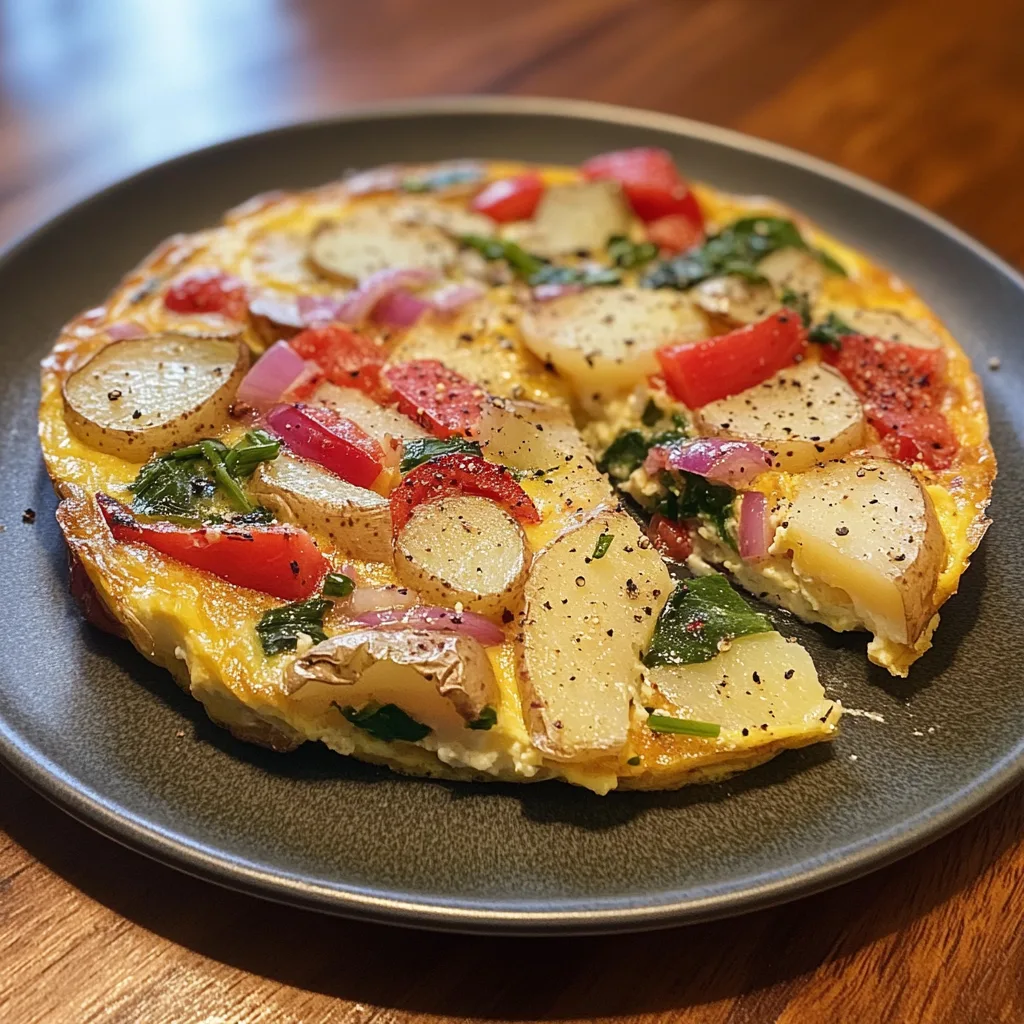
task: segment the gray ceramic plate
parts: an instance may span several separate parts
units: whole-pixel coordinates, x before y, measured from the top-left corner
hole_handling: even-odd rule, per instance
[[[239,139],[154,167],[81,203],[14,247],[0,262],[0,374],[2,378],[0,534],[0,755],[14,771],[77,817],[130,846],[207,879],[276,899],[353,916],[478,932],[609,931],[657,927],[753,909],[825,888],[892,861],[961,823],[1020,779],[1024,765],[1023,541],[1016,521],[1022,501],[1024,410],[1024,281],[990,253],[938,218],[861,179],[779,147],[671,117],[576,103],[483,99],[416,103]],[[83,626],[67,595],[63,547],[35,438],[38,363],[64,319],[99,300],[160,238],[213,223],[224,209],[260,190],[318,184],[353,166],[473,155],[571,163],[601,150],[642,144],[670,148],[687,173],[731,190],[778,196],[907,278],[946,320],[983,375],[1001,469],[991,531],[946,612],[935,647],[902,682],[868,666],[863,635],[843,637],[778,618],[809,647],[829,693],[886,721],[849,716],[837,743],[789,753],[731,782],[663,794],[613,794],[603,799],[565,785],[455,785],[404,779],[309,745],[284,757],[238,743],[207,721],[200,707],[128,646]],[[26,506],[38,511],[34,527],[20,523]],[[990,356],[1002,359],[998,374],[984,369]]]

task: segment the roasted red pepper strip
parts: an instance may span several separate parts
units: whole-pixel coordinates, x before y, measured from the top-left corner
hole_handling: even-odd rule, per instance
[[[379,442],[351,420],[326,407],[298,404],[275,406],[267,415],[267,423],[293,453],[317,463],[343,479],[357,486],[369,488],[384,469],[385,453]]]
[[[692,539],[689,531],[683,524],[669,519],[659,514],[655,514],[649,523],[647,533],[649,538],[656,549],[663,555],[680,562],[685,562],[693,550]]]
[[[473,199],[472,208],[499,223],[528,219],[532,217],[546,188],[539,174],[531,172],[518,176],[497,180],[490,183]]]
[[[944,382],[945,356],[941,349],[929,349],[857,335],[848,335],[842,338],[840,349],[826,349],[824,359],[840,371],[863,401],[869,423],[879,432],[882,444],[893,457],[902,462],[922,461],[932,469],[944,469],[951,465],[958,449],[958,443],[940,408],[946,387]]]
[[[690,408],[698,408],[710,402],[736,394],[756,385],[795,361],[807,345],[806,336],[799,315],[791,312],[780,312],[759,322],[722,335],[694,342],[683,343],[658,350],[657,356],[669,389],[674,396]]]
[[[167,556],[199,570],[209,572],[232,584],[262,592],[287,601],[306,599],[316,593],[330,565],[306,531],[290,525],[275,525],[256,527],[236,527],[228,526],[185,528],[162,522],[140,522],[128,508],[105,494],[96,494],[96,501],[116,541],[142,543]]]
[[[676,214],[663,217],[646,225],[647,240],[659,246],[664,253],[673,254],[687,251],[704,240],[704,231],[699,225],[685,216]]]
[[[237,278],[218,270],[199,270],[172,283],[164,298],[166,309],[184,314],[218,313],[236,320],[243,320],[247,317],[248,299],[246,285]]]
[[[332,324],[327,326],[310,328],[302,331],[289,340],[289,345],[303,358],[311,361],[321,368],[328,380],[337,385],[352,387],[375,396],[380,390],[380,377],[385,357],[382,348],[373,341],[341,325]]]
[[[646,222],[656,221],[667,216],[681,215],[703,231],[704,219],[699,203],[678,170],[671,156],[664,150],[653,148],[637,148],[600,154],[581,164],[581,171],[589,180],[610,179],[620,182],[625,194],[637,216]]]
[[[437,437],[443,439],[455,436],[473,437],[477,434],[484,404],[487,399],[486,392],[478,385],[449,369],[437,360],[417,360],[389,366],[383,374],[400,411],[415,420]]]
[[[506,468],[470,454],[450,454],[432,460],[413,469],[391,493],[390,500],[393,528],[396,535],[400,532],[418,505],[456,495],[474,495],[488,498],[501,505],[521,523],[539,523],[541,518],[533,502]]]

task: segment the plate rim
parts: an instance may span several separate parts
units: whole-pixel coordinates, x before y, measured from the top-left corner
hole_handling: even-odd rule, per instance
[[[581,909],[529,910],[479,906],[484,900],[429,902],[374,892],[360,886],[314,882],[293,873],[261,866],[197,842],[149,821],[75,780],[0,718],[0,759],[13,774],[77,820],[130,849],[196,877],[252,895],[287,904],[366,920],[437,930],[514,935],[589,934],[660,929],[756,911],[841,885],[906,857],[957,828],[995,802],[1024,778],[1024,740],[966,785],[896,825],[870,837],[764,874],[733,879],[726,891],[637,906],[636,897],[604,897]],[[256,132],[242,133],[148,164],[66,204],[19,233],[0,252],[0,273],[43,231],[52,230],[77,211],[150,174],[239,143],[306,130],[356,122],[467,113],[494,116],[540,115],[648,128],[712,142],[789,164],[833,181],[917,219],[968,250],[1024,293],[1024,276],[1001,257],[956,226],[912,200],[855,173],[789,147],[733,130],[670,114],[589,101],[540,97],[476,96],[440,96],[355,105],[337,114],[275,124]],[[564,904],[584,904],[584,898],[558,900]]]

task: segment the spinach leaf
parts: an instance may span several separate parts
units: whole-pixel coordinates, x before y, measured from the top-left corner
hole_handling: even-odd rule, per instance
[[[714,524],[721,539],[732,546],[733,540],[727,526],[728,521],[732,515],[736,492],[726,485],[711,483],[701,476],[683,471],[662,473],[661,482],[667,492],[666,496],[659,504],[657,511],[671,520],[693,519],[703,514]]]
[[[721,646],[740,636],[772,631],[772,625],[766,616],[753,610],[733,589],[723,575],[715,574],[680,582],[669,598],[658,620],[650,647],[644,659],[646,666],[694,664],[709,661],[721,652]]]
[[[658,263],[648,274],[642,283],[651,288],[669,287],[684,290],[712,277],[728,274],[738,274],[753,282],[766,280],[757,269],[758,262],[771,253],[783,248],[811,249],[791,220],[773,216],[744,217],[729,225],[698,248]],[[825,254],[815,251],[816,255],[829,270],[845,273],[841,265]]]
[[[620,284],[623,276],[616,268],[592,267],[577,268],[546,263],[537,271],[529,275],[528,282],[531,286],[546,284],[580,284],[585,287],[610,286]]]
[[[651,242],[635,243],[623,235],[615,235],[610,238],[607,244],[608,256],[616,266],[625,269],[637,267],[647,263],[658,256],[658,246]]]
[[[333,603],[318,596],[305,601],[295,602],[268,610],[263,615],[255,627],[265,654],[274,655],[287,650],[295,650],[300,633],[310,636],[316,644],[327,638],[323,628],[324,614]]]
[[[483,457],[480,444],[461,438],[438,439],[434,438],[411,438],[404,441],[403,457],[400,464],[400,473],[407,473],[418,466],[433,459],[450,454],[469,454]]]
[[[342,706],[335,702],[331,702],[351,724],[370,733],[374,738],[386,742],[399,741],[416,742],[424,738],[431,732],[431,728],[415,720],[395,704],[381,705],[373,701],[358,710],[352,706]]]
[[[481,711],[479,717],[467,723],[466,727],[473,730],[490,730],[497,722],[497,710],[488,704]]]
[[[662,412],[653,399],[649,398],[641,415],[641,421],[643,425],[650,428],[656,425],[662,417]]]
[[[592,556],[592,560],[598,560],[603,558],[607,553],[614,539],[614,534],[602,533],[598,538]]]
[[[804,292],[797,292],[787,287],[781,291],[780,300],[783,305],[797,312],[800,316],[804,327],[809,327],[811,323],[811,314],[809,296]]]
[[[676,425],[674,429],[664,431],[650,437],[638,430],[628,430],[619,434],[604,452],[597,464],[599,470],[619,482],[627,480],[633,471],[641,465],[652,447],[685,439],[687,434],[680,421],[676,420]],[[648,414],[645,408],[644,415]]]
[[[808,333],[808,338],[812,341],[838,349],[840,348],[843,336],[854,335],[858,332],[844,322],[834,313],[830,312],[825,320],[815,325]]]

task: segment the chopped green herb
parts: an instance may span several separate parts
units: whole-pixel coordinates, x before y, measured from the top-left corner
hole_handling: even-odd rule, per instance
[[[641,758],[638,754],[634,756],[629,758],[626,763],[631,766],[637,766],[641,764]]]
[[[807,336],[811,341],[830,346],[837,349],[841,347],[842,337],[858,333],[834,313],[830,312],[824,320],[812,327]]]
[[[479,717],[467,723],[466,727],[473,730],[490,730],[497,722],[497,710],[489,705],[483,708]]]
[[[228,472],[236,479],[245,479],[253,473],[259,463],[276,459],[280,452],[282,442],[262,429],[255,429],[246,433],[243,438],[224,454],[224,464]]]
[[[651,242],[635,243],[625,236],[621,235],[611,236],[608,242],[607,247],[609,257],[616,266],[626,269],[634,268],[649,262],[657,256],[659,251],[657,245]]]
[[[780,300],[783,305],[797,312],[801,317],[804,327],[809,327],[811,323],[811,314],[809,298],[806,292],[797,292],[787,287],[782,289]]]
[[[602,533],[597,540],[592,556],[593,560],[601,559],[606,555],[614,539],[614,534]]]
[[[423,739],[431,732],[431,728],[415,720],[395,704],[381,705],[373,701],[358,710],[352,706],[342,706],[335,702],[331,702],[351,724],[366,731],[375,738],[384,742],[402,741],[415,742]]]
[[[598,469],[618,481],[626,481],[634,470],[642,464],[650,447],[650,442],[640,431],[630,430],[620,433],[606,450],[598,462]]]
[[[487,260],[504,259],[518,276],[527,279],[538,272],[547,264],[546,260],[527,252],[514,242],[492,237],[476,235],[466,235],[459,238],[462,244],[476,250]]]
[[[648,727],[655,732],[697,736],[708,738],[716,738],[721,734],[721,725],[693,720],[682,719],[660,714],[652,714],[647,721]]]
[[[336,597],[343,598],[348,596],[353,592],[355,585],[354,581],[348,576],[343,573],[332,572],[327,574],[324,580],[322,591],[323,596],[328,597]]]
[[[222,451],[223,446],[217,447],[213,441],[205,440],[199,443],[206,459],[212,467],[213,473],[218,486],[226,495],[234,508],[243,513],[252,512],[253,506],[237,482],[227,469]]]
[[[653,399],[649,398],[641,415],[641,421],[644,426],[648,427],[652,427],[656,425],[662,417],[662,411]]]
[[[720,654],[723,645],[740,636],[772,631],[772,625],[766,616],[753,610],[733,589],[722,574],[714,574],[680,582],[670,596],[658,620],[650,647],[644,659],[646,666],[695,664],[708,661]]]
[[[198,522],[200,509],[209,506],[217,490],[210,466],[197,445],[189,447],[195,450],[195,455],[183,456],[176,453],[154,457],[141,468],[135,480],[127,488],[133,493],[132,508],[136,514],[172,519],[186,519]]]
[[[410,438],[405,440],[402,460],[400,464],[400,470],[403,474],[430,460],[449,454],[467,454],[482,456],[480,444],[461,438],[438,439],[429,438]]]
[[[771,253],[784,248],[795,248],[813,252],[828,269],[841,273],[846,272],[835,260],[820,252],[812,251],[793,222],[785,218],[770,216],[754,216],[737,220],[699,247],[656,264],[643,281],[644,286],[655,288],[667,287],[685,290],[711,277],[729,274],[740,275],[753,282],[766,280],[757,269],[758,262]]]
[[[815,255],[827,270],[845,277],[848,276],[846,269],[841,263],[824,250],[818,249],[813,251]]]
[[[535,272],[529,275],[527,281],[532,286],[547,284],[579,284],[586,287],[611,286],[621,283],[622,277],[620,271],[614,268],[596,267],[568,267],[545,263]]]
[[[441,168],[425,175],[405,178],[401,183],[401,189],[407,192],[418,193],[435,191],[455,185],[479,180],[482,176],[482,169],[471,167],[455,167],[451,168]]]
[[[326,639],[323,629],[324,614],[333,603],[318,596],[307,600],[284,605],[265,612],[255,627],[265,654],[273,655],[289,650],[295,650],[300,634],[308,635],[316,644]]]

